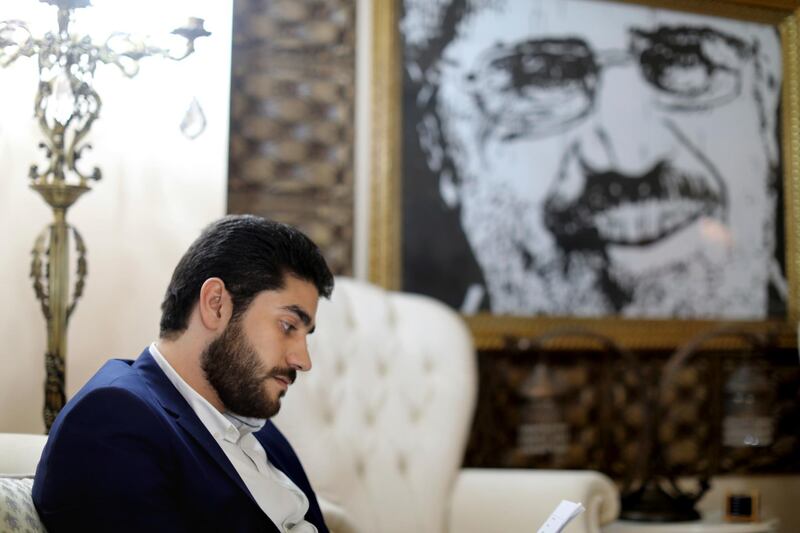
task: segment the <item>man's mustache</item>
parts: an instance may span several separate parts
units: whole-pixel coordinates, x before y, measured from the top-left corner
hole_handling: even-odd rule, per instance
[[[584,179],[584,187],[579,196],[567,202],[555,192],[545,203],[545,224],[566,248],[581,248],[580,242],[626,245],[647,245],[658,241],[688,225],[701,216],[713,216],[725,210],[724,199],[710,173],[699,171],[685,171],[662,159],[646,171],[637,175],[624,174],[614,169],[599,171],[580,161]]]
[[[293,384],[296,379],[297,373],[295,369],[289,368],[272,368],[263,378],[263,380],[278,377],[286,378],[289,382],[289,384]]]

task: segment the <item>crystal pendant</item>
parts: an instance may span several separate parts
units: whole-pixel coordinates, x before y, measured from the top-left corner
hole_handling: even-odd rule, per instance
[[[66,124],[75,112],[75,96],[72,90],[72,86],[70,77],[66,71],[60,68],[59,72],[49,83],[51,90],[51,95],[44,101],[45,111],[45,118],[49,124],[56,122],[62,125]]]
[[[206,127],[207,123],[205,115],[200,104],[196,98],[193,98],[180,124],[181,132],[189,139],[195,139],[203,133]]]

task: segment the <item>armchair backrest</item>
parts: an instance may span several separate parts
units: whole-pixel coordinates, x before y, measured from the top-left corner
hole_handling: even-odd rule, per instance
[[[309,338],[313,369],[291,387],[275,420],[297,451],[319,496],[340,507],[362,531],[373,533],[404,532],[444,532],[453,486],[461,464],[477,395],[476,357],[470,334],[460,317],[446,306],[427,297],[386,291],[363,282],[339,277],[331,301],[320,301],[317,318],[317,331]]]

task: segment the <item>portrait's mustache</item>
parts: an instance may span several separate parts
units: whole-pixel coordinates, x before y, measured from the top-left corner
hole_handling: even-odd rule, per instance
[[[584,186],[579,196],[567,202],[555,193],[548,198],[545,207],[545,224],[568,249],[580,246],[569,246],[570,242],[578,243],[587,239],[596,243],[638,246],[654,243],[690,224],[701,216],[719,216],[725,209],[723,197],[710,172],[682,169],[663,159],[641,175],[627,175],[615,170],[597,171],[581,160],[580,166],[583,170]]]

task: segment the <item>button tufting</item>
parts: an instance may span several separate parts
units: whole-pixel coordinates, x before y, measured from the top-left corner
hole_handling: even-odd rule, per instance
[[[407,468],[408,468],[406,456],[404,454],[400,453],[397,458],[397,463],[398,471],[403,475],[407,472]]]

